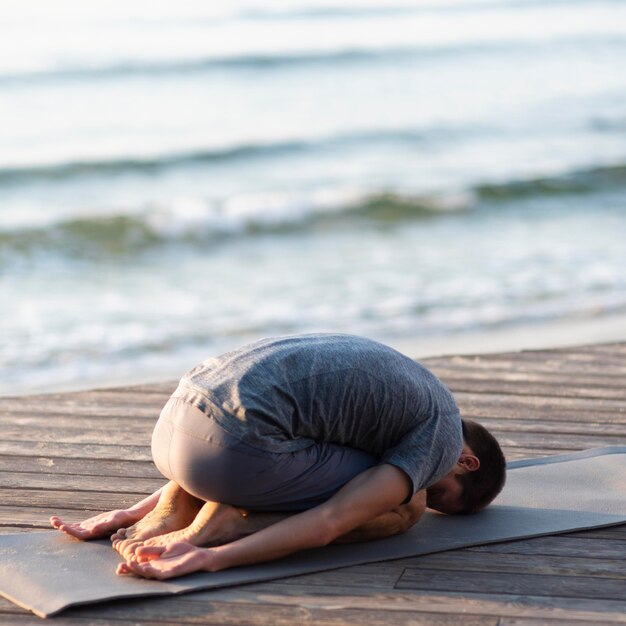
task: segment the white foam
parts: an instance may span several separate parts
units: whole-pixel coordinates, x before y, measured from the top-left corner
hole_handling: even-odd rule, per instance
[[[221,203],[186,197],[173,198],[168,202],[152,209],[144,216],[147,222],[155,232],[166,238],[176,238],[187,235],[202,234],[238,234],[254,228],[269,228],[287,225],[297,225],[310,217],[344,211],[365,198],[365,192],[349,189],[328,189],[323,188],[308,192],[267,192],[236,195],[226,199]]]

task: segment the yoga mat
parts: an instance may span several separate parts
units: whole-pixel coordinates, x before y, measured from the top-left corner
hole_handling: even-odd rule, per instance
[[[80,542],[57,531],[0,536],[0,594],[41,617],[49,617],[68,607],[107,600],[143,596],[177,594],[198,590],[280,578],[358,564],[406,557],[495,542],[626,523],[626,445],[544,458],[510,462],[507,484],[503,492],[487,510],[472,516],[446,516],[429,511],[407,534],[369,543],[332,546],[300,553],[278,561],[213,573],[198,573],[167,581],[156,581],[116,575],[113,571],[121,558],[112,550],[108,541]]]

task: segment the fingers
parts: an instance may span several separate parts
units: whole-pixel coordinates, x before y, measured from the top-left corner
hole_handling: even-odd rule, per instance
[[[201,554],[202,550],[190,544],[183,542],[176,542],[164,547],[158,546],[142,547],[143,554],[130,555],[126,562],[118,565],[116,573],[120,575],[127,574],[133,574],[145,578],[155,578],[161,580],[203,570],[204,561]]]
[[[90,537],[91,533],[83,529],[77,525],[67,525],[63,524],[58,529],[63,532],[69,535],[79,539],[86,539]]]
[[[127,574],[131,574],[132,572],[127,566],[125,562],[123,563],[119,563],[117,566],[116,570],[116,574],[120,575]]]
[[[139,563],[135,558],[130,558],[124,563],[120,563],[117,567],[116,574],[120,575],[133,574],[143,578],[153,578],[162,579],[172,577],[172,573],[163,572],[156,569],[149,563]]]
[[[76,538],[84,540],[96,538],[102,535],[102,530],[104,525],[102,522],[96,523],[91,523],[89,519],[81,522],[66,523],[60,518],[54,515],[50,520],[51,525],[56,529]]]
[[[168,549],[164,546],[156,546],[143,544],[143,545],[137,547],[135,551],[135,555],[140,562],[151,560],[160,556]]]
[[[71,523],[67,524],[57,517],[51,517],[50,520],[52,526],[56,529],[69,535],[79,539],[88,539],[92,534],[90,531],[84,529],[80,523]]]

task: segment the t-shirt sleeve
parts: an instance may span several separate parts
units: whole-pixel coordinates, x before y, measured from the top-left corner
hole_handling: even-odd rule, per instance
[[[390,464],[401,469],[408,475],[412,482],[412,494],[433,484],[447,474],[458,460],[463,448],[463,440],[460,416],[458,412],[420,422],[401,439],[397,445],[386,451],[380,459],[380,463]]]

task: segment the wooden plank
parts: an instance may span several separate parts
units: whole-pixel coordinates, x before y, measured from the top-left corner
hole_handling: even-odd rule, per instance
[[[176,389],[180,381],[176,380],[177,381],[168,381],[116,387],[112,390],[114,391],[124,393],[134,393],[157,394],[170,396]],[[112,389],[100,389],[98,390],[94,390],[100,393],[110,391]]]
[[[41,490],[50,488],[67,491],[76,492],[85,491],[115,493],[125,492],[130,493],[153,493],[168,481],[162,477],[150,479],[131,477],[111,477],[105,478],[88,474],[81,475],[54,474],[29,472],[25,473],[11,472],[0,472],[0,489],[31,490]]]
[[[592,385],[594,389],[598,387],[609,389],[621,388],[624,378],[624,374],[616,374],[610,375],[599,369],[590,369],[581,374],[568,373],[544,367],[540,364],[534,367],[526,365],[517,366],[514,362],[509,363],[503,362],[492,363],[483,361],[475,362],[469,361],[467,362],[449,362],[431,366],[430,369],[447,384],[457,379],[466,380],[517,382],[528,383],[534,382],[555,385],[564,385],[570,387]]]
[[[578,365],[574,368],[571,364],[560,362],[556,359],[526,360],[520,360],[515,357],[490,359],[486,357],[468,357],[459,356],[443,359],[427,359],[421,362],[438,375],[446,376],[448,371],[453,376],[465,372],[480,376],[489,374],[494,380],[502,376],[517,376],[521,377],[532,376],[543,377],[551,382],[562,380],[567,383],[573,380],[584,380],[597,382],[601,385],[612,384],[620,379],[626,372],[626,364],[605,369],[595,364]]]
[[[42,619],[23,610],[19,613],[15,612],[6,613],[2,612],[2,608],[0,605],[0,625],[5,626],[42,626]],[[81,619],[79,622],[75,619],[61,615],[53,617],[55,626],[75,626],[79,624],[82,626],[105,626],[114,623],[107,619],[89,618]],[[125,620],[115,621],[121,626],[125,624],[132,624],[137,625],[137,622],[130,620]],[[175,622],[170,623],[175,624]]]
[[[601,350],[602,343],[594,350],[593,345],[587,345],[558,348],[550,348],[526,350],[509,353],[522,357],[531,357],[559,359],[565,361],[569,360],[595,363],[599,365],[614,360],[619,360],[626,361],[626,356],[623,351],[623,341],[610,344],[603,344],[606,346],[613,346],[599,355],[597,354],[597,350]],[[488,357],[495,355],[485,355]]]
[[[52,515],[56,515],[67,521],[80,521],[97,513],[105,511],[105,508],[85,509],[80,510],[64,508],[58,505],[47,507],[39,507],[31,505],[23,506],[19,506],[14,504],[8,505],[0,505],[0,525],[5,528],[20,528],[42,530],[52,530],[48,520]]]
[[[49,475],[55,475],[50,477],[51,484],[56,480],[56,475],[98,476],[104,479],[111,477],[146,478],[162,478],[152,461],[135,461],[87,459],[70,459],[62,457],[30,456],[14,456],[0,455],[0,472],[17,472],[24,473],[33,472],[37,473],[44,472]]]
[[[614,355],[618,354],[626,357],[626,342],[608,342],[604,343],[601,343],[579,346],[575,349],[578,352],[600,354]]]
[[[505,456],[508,461],[520,459],[543,457],[554,455],[554,450],[539,448],[527,448],[523,447],[517,448],[510,448],[503,445],[502,449]],[[575,447],[570,449],[562,449],[561,452],[566,453],[564,452],[576,451]]]
[[[626,413],[626,402],[607,399],[598,399],[594,400],[583,398],[558,398],[551,395],[542,395],[538,394],[531,396],[520,395],[514,396],[509,394],[496,392],[476,395],[458,390],[452,389],[456,400],[460,404],[465,403],[470,406],[483,406],[488,405],[495,406],[499,405],[513,407],[523,407],[528,410],[532,409],[541,410],[551,408],[557,408],[563,410],[587,410],[591,412],[604,414],[605,412],[618,413]]]
[[[479,546],[468,548],[469,551],[515,555],[559,556],[574,557],[592,557],[610,560],[619,559],[624,563],[626,552],[626,539],[622,540],[617,539],[605,540],[594,537],[587,538],[571,537],[567,535],[549,536],[517,541]]]
[[[455,357],[455,361],[451,361],[446,358],[428,359],[420,361],[428,368],[446,367],[450,363],[459,366],[471,365],[478,370],[481,363],[488,367],[500,367],[500,364],[507,364],[506,369],[526,368],[529,372],[537,367],[537,371],[557,371],[574,375],[584,375],[589,372],[605,372],[609,375],[623,375],[626,368],[626,361],[622,358],[613,359],[603,356],[585,355],[581,358],[574,358],[552,354],[545,357],[541,355],[521,353],[517,354],[497,354],[484,356],[464,357]]]
[[[102,404],[110,404],[114,406],[158,406],[161,402],[165,403],[171,394],[167,393],[151,393],[139,388],[133,389],[129,388],[125,389],[117,387],[103,390],[93,389],[63,393],[49,393],[19,396],[3,396],[0,400],[0,406],[6,405],[17,409],[21,405],[30,406],[37,410],[60,407],[71,407],[76,405],[95,406]]]
[[[61,443],[72,444],[105,444],[116,447],[122,436],[125,446],[142,446],[150,443],[151,429],[133,427],[124,430],[123,435],[118,432],[108,430],[94,429],[78,425],[58,430],[50,427],[31,426],[26,430],[18,427],[14,427],[4,424],[0,424],[0,438],[6,441],[35,441],[43,444],[48,443],[57,444]]]
[[[354,566],[331,571],[308,574],[284,580],[285,585],[306,585],[312,588],[333,585],[343,588],[362,585],[377,586],[388,583],[389,580],[399,578],[406,568],[412,567],[448,571],[463,571],[478,577],[484,572],[507,574],[516,574],[520,573],[554,575],[587,576],[626,580],[626,573],[623,560],[609,560],[593,555],[573,558],[569,556],[546,556],[539,554],[516,554],[514,561],[508,553],[479,553],[463,549],[434,554],[403,558],[387,562]],[[602,550],[609,551],[605,541]]]
[[[8,433],[18,429],[22,431],[27,429],[35,433],[46,428],[51,434],[81,430],[89,432],[108,433],[113,437],[119,438],[118,432],[129,433],[151,433],[158,418],[136,418],[135,416],[119,415],[120,411],[116,414],[92,416],[78,415],[71,416],[51,414],[47,415],[45,419],[34,415],[7,413],[0,420],[0,429]]]
[[[281,582],[273,582],[195,593],[174,598],[153,598],[142,600],[115,602],[67,610],[63,615],[80,623],[90,615],[111,618],[115,620],[133,618],[139,623],[152,622],[150,613],[141,613],[145,609],[157,612],[166,618],[170,615],[191,616],[194,609],[186,609],[186,603],[198,603],[205,607],[215,606],[220,601],[242,606],[253,613],[260,606],[270,604],[282,606],[304,607],[310,610],[323,610],[332,615],[347,609],[359,609],[365,611],[386,611],[387,624],[394,623],[396,612],[410,611],[420,619],[411,623],[428,624],[439,615],[468,616],[483,615],[497,618],[503,614],[515,617],[564,620],[569,618],[586,619],[604,624],[626,623],[625,603],[607,600],[597,601],[556,598],[501,595],[470,595],[397,591],[390,594],[382,594],[376,588],[368,587],[345,589],[330,586],[322,591],[310,590],[305,585],[285,587]],[[218,610],[212,617],[203,615],[199,619],[200,623],[226,624]],[[7,612],[20,610],[7,604]],[[337,626],[354,622],[336,621]],[[564,599],[568,606],[563,606]]]
[[[96,432],[109,438],[119,438],[119,433],[151,433],[158,418],[150,419],[137,419],[133,415],[131,420],[128,415],[118,417],[113,415],[83,416],[78,419],[74,416],[68,417],[64,415],[49,415],[50,419],[54,421],[54,430],[50,428],[50,420],[43,420],[37,416],[8,413],[0,421],[3,432],[10,433],[17,430],[36,433],[46,428],[53,434],[64,432],[74,432],[79,431]]]
[[[510,382],[499,380],[475,380],[468,378],[458,378],[453,380],[445,381],[453,392],[462,392],[475,394],[490,393],[508,394],[518,396],[522,395],[531,396],[543,395],[561,398],[574,398],[618,400],[626,400],[626,390],[618,387],[613,388],[592,386],[590,385],[577,387],[577,386],[552,385],[548,383],[530,382]]]
[[[568,422],[561,420],[540,420],[532,419],[526,420],[511,418],[504,419],[479,416],[476,420],[495,433],[501,431],[514,431],[518,433],[555,434],[597,435],[606,436],[626,436],[626,424],[612,424],[590,419],[586,422]]]
[[[588,620],[581,620],[575,617],[556,619],[516,617],[510,617],[502,616],[498,622],[498,626],[598,626],[598,624],[608,624],[612,621],[596,620],[592,621]]]
[[[619,527],[475,548],[451,553],[362,566],[234,589],[219,590],[173,599],[124,602],[88,607],[68,617],[74,624],[101,623],[289,623],[309,621],[340,625],[354,622],[373,623],[465,623],[518,623],[530,626],[541,623],[626,623],[626,603],[616,590],[624,588],[623,557],[626,552],[626,525]],[[47,528],[47,518],[54,512],[76,521],[88,514],[134,502],[144,494],[133,493],[160,485],[158,474],[150,462],[149,436],[158,412],[177,383],[0,400],[0,532]],[[456,394],[464,416],[475,416],[498,435],[509,457],[533,456],[622,442],[626,436],[626,397],[622,383],[626,370],[626,343],[614,348],[549,351],[470,358],[435,359],[436,367]],[[418,574],[448,582],[446,589],[391,589],[395,582]],[[476,590],[450,585],[451,575],[475,579]],[[25,618],[18,608],[0,605],[0,624],[3,616]],[[507,590],[478,585],[494,579]],[[607,581],[610,598],[605,597],[599,583]],[[541,577],[552,582],[537,590]],[[565,592],[559,592],[558,580],[565,579]],[[505,583],[518,580],[516,589]],[[55,433],[46,440],[45,431]]]
[[[79,607],[70,609],[54,620],[55,625],[59,618],[73,624],[93,623],[122,623],[131,618],[135,624],[223,624],[231,626],[247,625],[270,626],[282,626],[306,623],[334,626],[355,623],[376,626],[389,626],[389,613],[383,609],[364,609],[353,607],[344,609],[261,603],[255,605],[233,602],[199,602],[192,599],[183,600],[179,598],[151,598],[147,600],[130,600],[99,605],[95,607]],[[425,614],[411,610],[394,611],[394,623],[409,626],[417,623],[438,626],[497,626],[497,618],[493,616],[438,614]],[[9,615],[20,615],[20,613],[9,613]]]
[[[626,523],[618,526],[612,526],[607,528],[584,531],[579,531],[575,533],[569,533],[568,537],[589,538],[610,538],[608,539],[616,538],[626,540]]]
[[[231,589],[222,589],[192,594],[198,599],[204,597],[208,601],[230,599],[253,604],[270,600],[275,603],[342,608],[353,606],[363,608],[379,609],[382,605],[390,612],[390,621],[393,622],[393,611],[411,609],[435,614],[440,613],[502,615],[536,618],[593,620],[601,624],[626,623],[626,603],[621,601],[553,597],[479,593],[465,594],[454,591],[440,592],[417,590],[397,590],[392,594],[381,595],[375,587],[340,587],[332,585],[312,589],[306,585],[284,584],[281,580]]]
[[[10,440],[0,437],[0,454],[7,456],[45,456],[50,458],[86,459],[152,461],[150,445],[131,446],[121,442],[107,444],[93,443],[83,443],[79,445],[64,442],[28,440],[18,441]]]
[[[142,421],[156,423],[162,407],[154,407],[110,406],[103,406],[93,407],[77,404],[66,409],[60,408],[52,408],[44,413],[31,407],[23,406],[16,408],[10,407],[0,408],[0,421],[6,423],[18,423],[18,419],[24,424],[38,424],[43,425],[65,420],[76,422],[80,420],[89,423],[96,423],[104,418],[109,419],[126,419],[128,424]]]
[[[131,506],[151,493],[151,491],[130,492],[127,488],[124,492],[108,493],[103,491],[95,492],[83,492],[65,491],[53,489],[31,489],[23,490],[0,488],[0,502],[11,502],[12,507],[18,506],[25,507],[31,506],[45,508],[53,512],[58,509],[66,509],[102,511]]]
[[[458,593],[480,593],[486,591],[501,595],[524,595],[569,598],[587,598],[626,601],[626,587],[623,580],[585,576],[558,576],[518,573],[513,576],[504,577],[498,572],[481,572],[479,577],[468,576],[466,572],[451,570],[441,571],[436,569],[418,568],[407,568],[396,585],[396,589],[407,589],[443,591],[453,589]]]
[[[577,576],[614,579],[626,581],[626,570],[623,559],[614,559],[599,558],[595,556],[575,557],[571,555],[549,556],[542,554],[516,554],[515,559],[511,559],[509,554],[497,552],[474,552],[466,550],[459,550],[401,560],[403,565],[419,569],[458,570],[473,572],[479,577],[483,572],[509,574],[537,574],[553,576]]]
[[[512,430],[510,431],[498,431],[497,438],[501,445],[511,447],[527,447],[537,444],[546,449],[551,449],[555,451],[563,451],[575,449],[581,450],[591,448],[615,445],[626,445],[626,436],[611,436],[600,433],[593,435],[568,435],[521,433]]]
[[[602,424],[619,424],[626,427],[626,412],[592,411],[585,409],[578,410],[571,408],[551,407],[531,408],[513,403],[499,404],[462,401],[458,403],[461,413],[465,417],[480,421],[484,418],[526,420],[535,422],[552,421],[578,423],[592,420]]]

